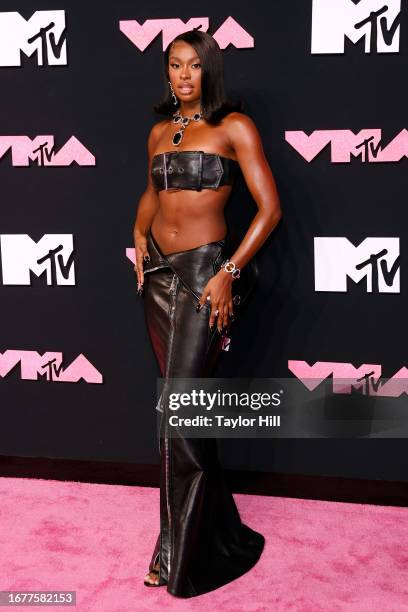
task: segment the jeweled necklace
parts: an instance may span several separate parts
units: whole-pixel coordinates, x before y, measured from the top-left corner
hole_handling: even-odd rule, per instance
[[[201,112],[196,113],[191,117],[183,116],[178,109],[173,115],[173,123],[180,123],[180,130],[176,131],[173,137],[172,142],[174,146],[178,146],[182,142],[184,131],[191,121],[197,121],[201,120],[203,116]]]

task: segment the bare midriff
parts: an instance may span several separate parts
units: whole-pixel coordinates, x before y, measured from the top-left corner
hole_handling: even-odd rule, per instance
[[[224,239],[227,232],[227,227],[224,215],[224,209],[232,189],[232,185],[223,185],[216,190],[212,189],[204,189],[200,191],[190,190],[180,190],[170,191],[163,190],[158,192],[159,208],[151,225],[151,231],[163,254],[168,254],[194,248],[207,243]]]

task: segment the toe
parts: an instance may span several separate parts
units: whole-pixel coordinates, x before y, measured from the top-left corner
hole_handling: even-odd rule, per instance
[[[158,584],[159,580],[158,576],[155,574],[148,573],[145,577],[145,581],[149,582],[151,584]]]

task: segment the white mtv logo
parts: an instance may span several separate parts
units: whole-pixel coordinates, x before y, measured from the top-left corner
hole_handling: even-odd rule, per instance
[[[75,277],[73,261],[73,234],[46,234],[37,242],[33,241],[27,234],[1,234],[0,241],[2,276],[4,285],[30,285],[30,271],[38,277],[45,273],[48,285],[75,285]]]
[[[38,65],[67,65],[65,26],[65,10],[52,10],[50,11],[36,11],[27,21],[17,12],[0,12],[0,67],[11,66],[21,66],[21,52],[30,57],[36,53]]]
[[[357,5],[351,0],[313,0],[312,15],[312,26],[311,49],[312,54],[317,53],[329,54],[344,53],[344,42],[345,36],[354,44],[364,37],[365,53],[375,53],[398,52],[400,32],[399,21],[399,15],[401,8],[401,0],[361,0]]]
[[[347,278],[358,284],[362,279],[366,279],[368,293],[399,293],[400,289],[399,238],[373,237],[365,239],[356,247],[346,237],[314,237],[315,278],[315,291],[347,292]]]

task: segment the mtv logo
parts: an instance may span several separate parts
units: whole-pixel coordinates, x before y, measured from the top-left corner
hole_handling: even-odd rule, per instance
[[[4,136],[0,135],[0,160],[11,150],[12,166],[30,166],[30,160],[36,161],[39,166],[70,166],[74,161],[79,165],[95,166],[95,157],[75,136],[71,136],[65,144],[58,150],[55,149],[54,140],[54,135],[43,135],[37,136],[32,139],[28,136],[22,135],[12,135]]]
[[[0,67],[21,66],[21,52],[28,57],[36,55],[38,65],[54,66],[67,64],[65,10],[35,11],[27,21],[17,12],[0,12]]]
[[[313,0],[312,13],[311,54],[339,54],[344,53],[345,37],[355,44],[364,37],[364,53],[386,53],[399,52],[401,0],[359,0]]]
[[[73,242],[73,234],[46,234],[37,242],[33,241],[27,234],[1,234],[0,239],[0,245],[3,285],[30,285],[30,271],[38,277],[45,273],[48,285],[75,285]]]
[[[76,383],[83,380],[89,383],[99,384],[103,384],[103,376],[91,362],[81,352],[70,364],[64,363],[63,353],[56,351],[46,351],[42,353],[35,350],[11,349],[7,349],[2,353],[0,351],[0,378],[6,378],[14,369],[19,363],[21,371],[21,380],[29,380],[36,381],[44,378],[50,382],[63,382]]]
[[[398,162],[404,157],[408,157],[408,131],[404,128],[388,143],[383,142],[381,129],[362,129],[355,133],[350,129],[332,130],[314,130],[309,136],[303,131],[285,131],[285,139],[306,161],[310,162],[314,159],[330,144],[330,158],[332,163],[350,163],[352,158],[358,158],[364,163]]]
[[[347,292],[347,280],[351,279],[356,284],[365,279],[368,293],[400,293],[399,238],[381,237],[375,237],[365,238],[358,246],[354,246],[346,237],[314,237],[315,281],[315,291]]]

